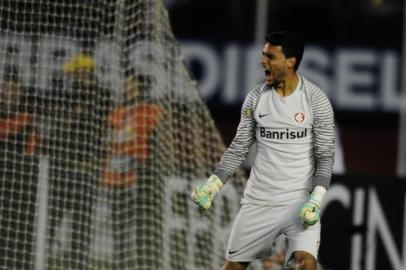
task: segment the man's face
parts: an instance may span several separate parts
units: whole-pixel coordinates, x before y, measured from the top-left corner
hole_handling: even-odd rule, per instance
[[[271,86],[276,86],[280,83],[285,80],[286,75],[289,69],[293,68],[292,64],[294,58],[287,59],[282,51],[282,46],[275,46],[269,43],[266,43],[262,51],[262,55],[261,64],[264,70],[265,74],[266,83]]]

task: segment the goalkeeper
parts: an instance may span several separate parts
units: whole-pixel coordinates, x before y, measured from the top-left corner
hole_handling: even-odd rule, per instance
[[[209,209],[213,200],[227,180],[239,167],[246,157],[251,145],[256,141],[257,147],[254,161],[244,194],[241,207],[232,228],[226,253],[226,260],[223,270],[245,270],[251,261],[269,256],[274,240],[278,235],[283,234],[287,239],[286,262],[294,264],[296,269],[309,270],[316,270],[320,233],[320,205],[330,183],[334,157],[334,117],[332,107],[326,95],[315,85],[297,73],[304,51],[304,43],[298,34],[291,32],[276,32],[268,35],[262,51],[261,64],[264,70],[265,82],[253,88],[245,99],[241,112],[241,118],[236,135],[214,172],[204,184],[197,185],[192,192],[192,199],[203,209]]]

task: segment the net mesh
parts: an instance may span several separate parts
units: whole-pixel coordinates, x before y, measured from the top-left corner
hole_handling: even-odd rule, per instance
[[[191,186],[209,175],[225,149],[213,121],[185,67],[178,44],[171,31],[167,13],[160,0],[2,0],[0,4],[0,77],[1,92],[0,107],[0,216],[1,222],[0,269],[216,269],[221,264],[231,221],[236,213],[242,184],[241,177],[226,186],[217,198],[214,206],[209,212],[199,212],[189,199]]]

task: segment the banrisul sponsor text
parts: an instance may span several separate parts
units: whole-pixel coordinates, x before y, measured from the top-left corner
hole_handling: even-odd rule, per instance
[[[261,127],[260,130],[260,136],[264,138],[270,139],[287,140],[299,139],[307,137],[308,133],[310,133],[307,128],[303,129],[298,129],[292,130],[288,128],[279,130],[269,128]]]

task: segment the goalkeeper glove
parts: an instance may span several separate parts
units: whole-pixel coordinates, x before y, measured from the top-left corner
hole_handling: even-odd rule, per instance
[[[320,186],[316,186],[310,196],[310,197],[309,201],[304,204],[300,210],[299,214],[302,220],[302,223],[306,226],[311,226],[315,224],[319,221],[320,217],[320,206],[324,195],[326,191],[325,187]]]
[[[222,188],[223,184],[219,177],[215,175],[211,175],[205,183],[197,185],[193,190],[191,196],[193,201],[199,206],[205,210],[209,209],[214,198],[221,188]]]

